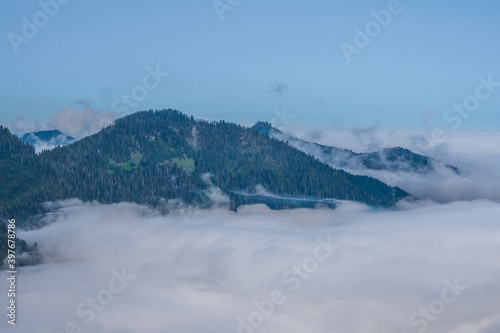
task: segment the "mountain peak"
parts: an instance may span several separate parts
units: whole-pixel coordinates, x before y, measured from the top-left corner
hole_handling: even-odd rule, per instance
[[[255,125],[251,127],[251,129],[257,131],[261,134],[268,135],[271,133],[282,133],[281,131],[273,127],[271,123],[262,121],[258,121]]]
[[[20,138],[24,143],[28,143],[34,146],[42,145],[55,146],[59,146],[66,145],[75,141],[75,138],[63,133],[56,129],[51,130],[46,130],[26,133],[20,136]]]

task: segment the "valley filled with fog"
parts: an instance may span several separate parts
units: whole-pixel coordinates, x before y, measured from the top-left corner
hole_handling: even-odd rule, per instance
[[[500,329],[499,301],[500,297],[500,228],[498,224],[500,204],[488,201],[458,202],[447,204],[425,202],[400,204],[394,211],[374,210],[360,204],[344,202],[336,209],[305,209],[273,211],[263,205],[245,206],[233,213],[224,207],[209,210],[183,209],[162,215],[146,207],[127,203],[104,205],[70,200],[63,202],[52,223],[41,229],[21,232],[19,236],[30,242],[37,241],[43,256],[43,265],[20,268],[18,302],[20,319],[13,332],[117,332],[422,332],[491,333]],[[1,279],[0,288],[8,288],[7,280]]]

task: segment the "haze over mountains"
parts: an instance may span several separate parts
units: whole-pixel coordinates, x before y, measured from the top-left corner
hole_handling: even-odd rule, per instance
[[[494,186],[481,178],[481,170],[472,173],[464,162],[464,167],[460,169],[453,165],[447,164],[425,155],[415,153],[408,149],[399,147],[386,148],[378,150],[361,153],[331,145],[324,145],[298,138],[292,134],[284,132],[272,127],[269,123],[259,122],[252,128],[273,138],[284,141],[302,151],[335,168],[342,169],[354,174],[373,177],[389,185],[398,187],[422,199],[428,199],[436,202],[445,203],[460,200],[470,200],[481,199],[500,200],[500,193],[494,190]],[[492,189],[485,190],[485,186]]]
[[[407,172],[412,173],[425,174],[436,171],[437,168],[446,168],[458,174],[461,172],[456,167],[444,164],[432,158],[415,153],[407,149],[399,147],[390,148],[386,148],[382,150],[368,153],[357,153],[351,150],[332,146],[328,146],[322,145],[297,138],[289,134],[284,133],[273,127],[268,123],[260,122],[252,127],[254,129],[273,138],[285,141],[298,149],[314,156],[324,163],[340,169],[346,169],[351,171],[374,170],[384,170],[394,172]]]

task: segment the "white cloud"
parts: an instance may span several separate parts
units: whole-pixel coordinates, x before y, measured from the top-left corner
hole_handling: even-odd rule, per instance
[[[29,137],[35,149],[36,153],[40,153],[44,150],[50,150],[62,145],[65,145],[73,142],[75,140],[68,140],[68,137],[64,134],[60,134],[57,136],[52,138],[48,141],[45,141],[41,140],[36,136],[32,133],[29,136]]]
[[[29,132],[39,131],[45,129],[45,126],[42,125],[37,121],[34,123],[27,121],[22,117],[17,117],[15,121],[9,122],[1,122],[1,126],[2,125],[8,128],[11,132],[11,133],[19,135]]]
[[[48,126],[51,128],[55,128],[64,133],[79,139],[80,138],[96,133],[104,127],[109,125],[118,118],[116,113],[112,111],[104,112],[87,107],[85,107],[81,110],[71,106],[62,110],[58,110],[48,121]]]
[[[500,331],[500,314],[495,314],[486,317],[480,320],[474,322],[462,324],[455,329],[448,333],[496,333]]]
[[[103,205],[71,201],[63,202],[56,222],[39,230],[20,232],[20,236],[31,242],[37,241],[46,259],[43,265],[21,268],[18,281],[19,316],[17,326],[7,328],[12,332],[63,332],[66,323],[73,321],[85,332],[237,332],[238,316],[245,318],[257,309],[253,301],[264,302],[275,289],[282,290],[286,299],[256,332],[418,332],[408,321],[410,315],[440,296],[445,281],[456,279],[468,288],[430,324],[425,332],[489,333],[497,321],[482,323],[483,319],[498,314],[500,294],[500,249],[499,204],[484,201],[464,202],[442,205],[423,203],[402,205],[399,211],[374,211],[363,205],[345,202],[337,210],[312,210],[272,211],[262,206],[245,206],[237,213],[221,209],[202,211],[191,209],[184,216],[179,210],[163,217],[149,208],[132,204]],[[283,274],[313,255],[319,238],[329,237],[339,246],[328,259],[319,263],[317,269],[301,280],[298,290],[291,291],[292,283],[282,281]],[[76,313],[78,306],[107,289],[114,273],[123,269],[135,278],[88,322]],[[470,324],[476,325],[476,331],[458,330]],[[7,290],[7,279],[0,279],[0,290]],[[0,329],[8,327],[3,319]],[[2,304],[7,296],[2,292]]]
[[[459,168],[463,171],[459,176],[451,170],[438,165],[435,166],[435,172],[424,174],[401,172],[395,172],[371,170],[366,169],[362,170],[351,170],[352,173],[366,175],[374,177],[392,186],[397,186],[403,189],[417,197],[423,199],[432,200],[439,203],[445,203],[462,200],[471,201],[481,199],[489,200],[500,202],[500,177],[493,173],[489,174],[479,172],[488,165],[500,167],[500,163],[497,162],[476,160],[473,164],[458,163]],[[482,161],[487,164],[481,164]]]

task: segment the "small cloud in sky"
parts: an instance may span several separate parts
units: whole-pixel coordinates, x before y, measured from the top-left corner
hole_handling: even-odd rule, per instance
[[[277,94],[281,95],[282,94],[288,89],[288,85],[276,81],[272,83],[268,91],[268,92]]]
[[[95,133],[109,125],[118,118],[117,114],[112,111],[105,112],[93,109],[89,107],[85,107],[81,110],[71,106],[61,110],[57,110],[54,116],[51,117],[48,121],[48,127],[55,128],[66,134],[77,138],[81,138]]]
[[[45,126],[41,125],[38,120],[35,123],[27,121],[24,117],[20,116],[18,116],[14,121],[10,122],[2,122],[1,125],[8,127],[11,132],[18,135],[30,132],[40,131],[46,129]]]
[[[80,105],[86,108],[89,108],[91,104],[90,101],[89,101],[85,99],[80,99],[76,101],[75,100],[75,104]]]

